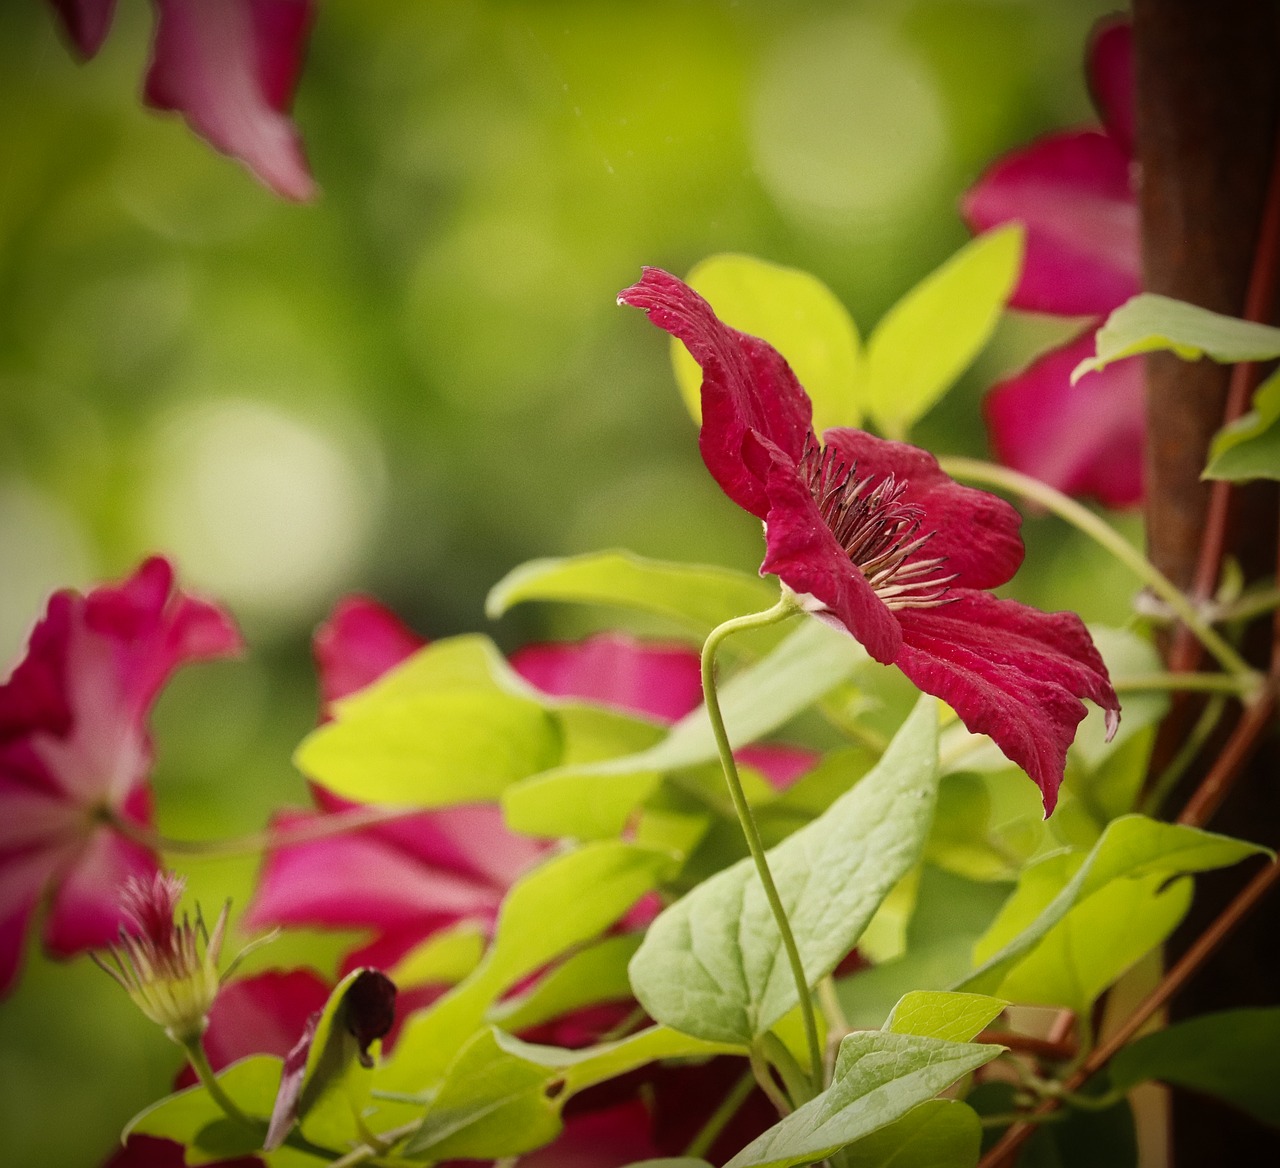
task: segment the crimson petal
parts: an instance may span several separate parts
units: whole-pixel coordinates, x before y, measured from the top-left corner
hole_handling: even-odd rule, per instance
[[[933,454],[910,444],[881,439],[859,430],[839,428],[824,433],[824,444],[839,451],[848,466],[856,466],[858,478],[871,475],[877,482],[889,474],[907,486],[900,502],[919,506],[924,514],[921,531],[932,532],[928,543],[914,558],[945,558],[945,574],[956,574],[955,587],[983,589],[999,586],[1012,578],[1023,560],[1024,548],[1020,534],[1021,516],[1009,503],[987,492],[959,485],[942,470]]]
[[[1101,20],[1092,31],[1087,52],[1087,68],[1090,91],[1096,108],[1109,134],[1129,158],[1135,157],[1136,88],[1134,70],[1132,27],[1127,17],[1117,16]]]
[[[427,643],[384,606],[369,597],[354,595],[342,599],[314,635],[313,650],[320,681],[323,714],[327,717],[334,702],[371,684]]]
[[[1142,503],[1145,412],[1142,358],[1129,358],[1087,375],[1074,386],[1070,384],[1070,372],[1095,350],[1095,334],[1090,329],[1066,345],[1047,352],[1020,373],[994,386],[985,399],[983,409],[996,455],[1001,463],[1037,478],[1072,496],[1091,496],[1108,506],[1121,509]]]
[[[180,111],[195,131],[218,149],[241,160],[267,186],[284,197],[300,201],[312,198],[316,189],[305,160],[297,131],[287,114],[299,74],[314,10],[312,0],[157,0],[158,15],[153,56],[145,87],[146,100],[156,108]]]
[[[770,509],[763,482],[768,472],[771,446],[796,464],[812,437],[812,406],[784,358],[767,343],[724,325],[708,303],[686,283],[658,268],[644,268],[641,281],[619,294],[618,302],[642,309],[654,324],[683,342],[703,371],[701,453],[709,471],[732,501],[763,520]]]
[[[1053,810],[1075,728],[1087,712],[1080,697],[1089,698],[1106,710],[1110,729],[1118,719],[1119,704],[1105,667],[1082,621],[1073,613],[1045,613],[1011,600],[1002,600],[981,592],[965,592],[938,609],[904,609],[900,614],[904,643],[896,664],[922,690],[946,700],[971,732],[989,735],[1006,756],[1023,768],[1041,789],[1047,816]]]
[[[1137,204],[1132,185],[1130,157],[1118,142],[1103,133],[1085,131],[1048,136],[997,161],[962,198],[962,215],[975,233],[1009,222],[1022,222],[1026,229],[1026,255],[1021,279],[1009,303],[1013,307],[1061,315],[1103,315],[1140,291],[1139,225]]]
[[[52,5],[59,15],[67,35],[83,59],[92,58],[100,48],[111,26],[117,0],[51,0]]]

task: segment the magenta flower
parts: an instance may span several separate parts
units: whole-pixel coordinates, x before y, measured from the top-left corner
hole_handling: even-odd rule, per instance
[[[810,401],[783,358],[769,344],[726,327],[699,295],[671,274],[649,267],[640,282],[619,295],[620,302],[645,310],[653,323],[683,342],[703,370],[700,447],[705,464],[727,495],[765,524],[766,552],[760,571],[777,575],[811,611],[847,629],[878,662],[897,665],[920,689],[945,699],[971,731],[988,736],[1041,787],[1047,814],[1053,809],[1075,727],[1086,713],[1082,696],[1104,707],[1113,728],[1119,706],[1101,658],[1077,615],[1044,613],[988,592],[1012,577],[1023,556],[1017,511],[993,495],[956,485],[925,450],[846,428],[830,429],[820,443],[812,430]]]
[[[313,0],[155,0],[157,19],[152,57],[145,85],[145,100],[156,109],[179,111],[194,131],[217,149],[240,160],[265,185],[285,198],[307,200],[316,193],[296,129],[288,115],[301,67],[314,10]],[[52,0],[72,43],[84,58],[93,57],[106,37],[114,14],[115,0]]]
[[[1132,358],[1086,376],[1074,388],[1069,382],[1070,369],[1094,351],[1093,336],[1102,318],[1140,290],[1139,221],[1134,154],[1134,90],[1131,28],[1127,21],[1111,19],[1096,26],[1086,54],[1090,88],[1104,128],[1051,134],[995,163],[965,196],[961,212],[975,233],[1015,220],[1026,227],[1026,257],[1021,280],[1009,304],[1017,308],[1054,315],[1098,317],[1066,347],[1054,350],[991,390],[983,406],[996,455],[1003,462],[1071,494],[1091,496],[1112,507],[1133,506],[1141,501],[1144,422],[1142,362]]]
[[[27,654],[0,689],[0,993],[10,988],[16,978],[24,939],[41,902],[49,902],[44,928],[46,950],[63,957],[111,943],[123,918],[116,893],[129,877],[149,878],[156,870],[155,856],[112,826],[119,821],[146,829],[152,816],[147,778],[152,756],[145,718],[170,672],[186,661],[227,655],[240,649],[240,638],[230,618],[220,608],[174,589],[171,565],[157,558],[148,560],[123,584],[99,587],[84,597],[70,591],[56,593],[32,634]]]

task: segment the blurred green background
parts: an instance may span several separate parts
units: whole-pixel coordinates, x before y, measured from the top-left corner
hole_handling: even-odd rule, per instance
[[[125,0],[101,56],[78,67],[38,0],[5,0],[0,18],[0,671],[16,660],[50,590],[125,574],[150,550],[174,556],[184,582],[228,603],[252,645],[247,658],[181,673],[156,710],[159,827],[172,835],[211,836],[260,827],[272,805],[306,800],[288,753],[316,716],[309,634],[343,592],[370,590],[431,637],[482,628],[485,591],[523,559],[612,547],[752,569],[760,557],[758,525],[721,496],[698,460],[694,429],[673,388],[665,337],[613,299],[650,262],[682,274],[708,254],[733,249],[815,272],[843,298],[865,334],[887,307],[966,239],[955,200],[993,157],[1047,129],[1092,119],[1079,66],[1085,34],[1106,3],[1033,0],[893,0],[879,3],[725,2],[321,3],[295,110],[323,196],[309,207],[282,204],[171,118],[140,108],[151,9]],[[88,962],[51,966],[32,949],[18,992],[0,1006],[0,1123],[7,1163],[73,1168],[100,1163],[129,1114],[167,1090],[177,1053]],[[1021,595],[1050,607],[1081,607],[1087,619],[1123,621],[1132,585],[1051,520],[1031,519]],[[978,404],[983,387],[1066,330],[1063,323],[1006,320],[988,352],[915,435],[934,450],[985,454]],[[609,615],[529,608],[490,630],[505,648],[532,637],[577,635]],[[230,893],[243,906],[255,867],[250,860],[184,863],[194,891],[212,911]],[[299,936],[258,955],[256,965],[332,961],[338,942]]]

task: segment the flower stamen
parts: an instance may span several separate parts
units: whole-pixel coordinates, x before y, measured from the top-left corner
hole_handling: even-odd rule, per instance
[[[835,449],[807,444],[798,468],[814,499],[824,523],[881,600],[891,609],[936,607],[950,602],[948,585],[957,574],[943,574],[946,557],[913,559],[928,543],[934,532],[920,532],[925,513],[917,504],[900,502],[909,484],[889,473],[876,482],[873,476],[858,477],[856,464],[846,464]]]

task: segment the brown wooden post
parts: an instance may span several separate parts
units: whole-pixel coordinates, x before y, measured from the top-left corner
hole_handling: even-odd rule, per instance
[[[1134,0],[1144,278],[1147,289],[1224,313],[1244,315],[1280,116],[1280,6],[1267,0]],[[1225,553],[1241,560],[1251,574],[1271,574],[1276,564],[1275,491],[1269,487],[1236,494],[1227,523],[1210,522],[1210,490],[1198,480],[1211,436],[1222,424],[1229,372],[1208,362],[1190,364],[1158,354],[1148,362],[1147,526],[1149,555],[1157,566],[1183,588],[1194,593],[1206,531],[1221,528]],[[1275,1004],[1280,937],[1273,910],[1262,910],[1174,1004],[1177,1016],[1242,1005]],[[1178,1167],[1280,1162],[1280,1137],[1190,1095],[1179,1097],[1174,1106],[1174,1148]],[[1274,844],[1280,831],[1280,785],[1258,768],[1243,777],[1212,827]],[[1204,881],[1192,913],[1170,948],[1175,955],[1189,945],[1236,889],[1240,879],[1229,873]],[[1176,710],[1164,744],[1185,730],[1186,705]],[[1265,303],[1262,315],[1274,320],[1274,303]]]

